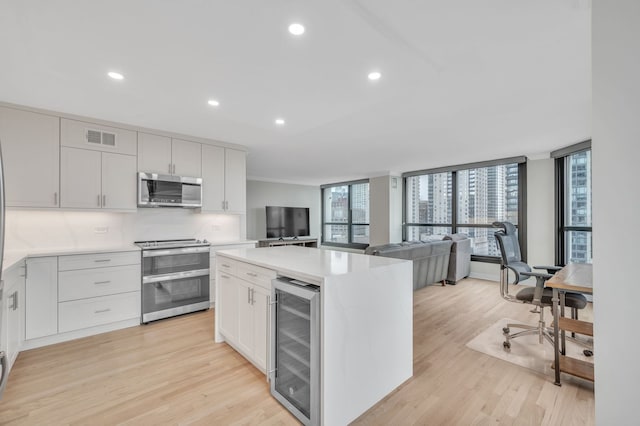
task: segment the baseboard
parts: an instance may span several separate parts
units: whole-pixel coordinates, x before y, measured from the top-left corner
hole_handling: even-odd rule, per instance
[[[494,274],[487,273],[471,272],[468,278],[472,278],[486,280],[490,281],[499,282],[499,277]]]
[[[35,339],[25,340],[21,346],[20,350],[28,350],[81,338],[116,330],[136,326],[140,326],[140,316],[132,319],[120,321],[113,323],[62,333]]]

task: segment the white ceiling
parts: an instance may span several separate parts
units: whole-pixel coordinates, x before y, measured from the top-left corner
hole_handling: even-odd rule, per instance
[[[42,0],[0,0],[0,100],[4,101],[241,144],[249,147],[248,176],[269,180],[315,184],[520,155],[536,155],[589,138],[591,94],[590,0],[421,0],[217,0],[107,0],[79,1]],[[295,38],[286,29],[293,21],[306,25],[305,35]],[[122,72],[126,79],[117,83],[105,76],[110,69]],[[376,68],[384,74],[378,82],[368,81],[367,74]],[[217,109],[206,105],[210,97],[221,101]],[[286,119],[285,127],[274,126],[276,116]]]

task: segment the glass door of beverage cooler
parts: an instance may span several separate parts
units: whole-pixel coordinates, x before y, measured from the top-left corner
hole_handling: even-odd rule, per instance
[[[272,311],[272,339],[270,363],[271,394],[305,425],[320,425],[320,345],[319,322],[319,287],[286,278],[273,279],[273,298],[275,302]]]

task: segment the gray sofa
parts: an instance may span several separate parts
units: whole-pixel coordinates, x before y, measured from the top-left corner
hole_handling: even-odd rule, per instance
[[[444,283],[447,278],[452,242],[451,240],[440,240],[442,241],[422,242],[407,242],[368,247],[365,251],[365,254],[376,255],[409,260],[413,260],[413,289],[416,290],[430,284],[440,282]]]
[[[444,240],[452,240],[451,254],[449,260],[449,264],[447,278],[447,283],[451,284],[455,284],[460,280],[469,276],[470,272],[471,250],[471,241],[466,234],[452,234],[444,236]]]

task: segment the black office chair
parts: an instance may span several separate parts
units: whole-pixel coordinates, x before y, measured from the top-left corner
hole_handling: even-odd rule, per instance
[[[501,256],[501,267],[500,288],[501,296],[508,301],[535,305],[535,307],[531,312],[540,314],[539,324],[535,326],[524,324],[508,324],[503,329],[505,339],[503,343],[504,349],[510,349],[511,345],[510,340],[523,335],[537,334],[541,344],[544,337],[553,345],[553,332],[547,328],[544,319],[544,307],[552,307],[552,289],[544,287],[544,282],[562,268],[554,266],[534,266],[534,269],[544,269],[548,273],[533,272],[527,263],[522,261],[520,249],[515,226],[509,222],[494,222],[493,227],[502,228],[494,233]],[[585,296],[577,293],[566,293],[565,306],[571,309],[571,318],[578,319],[578,309],[583,309],[587,303]],[[515,285],[533,276],[536,280],[536,287],[525,287],[514,296],[509,293],[509,271],[513,272],[515,277],[511,285]],[[524,330],[512,334],[510,328],[519,328]]]

